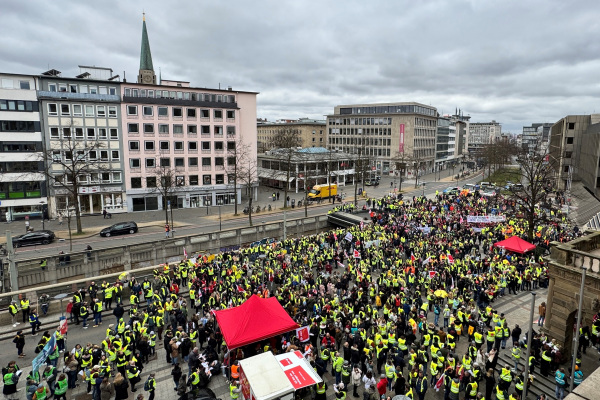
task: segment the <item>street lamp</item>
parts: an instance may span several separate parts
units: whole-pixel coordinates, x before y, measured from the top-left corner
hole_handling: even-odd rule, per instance
[[[222,229],[222,222],[221,211],[221,207],[223,204],[223,199],[222,197],[218,197],[217,199],[217,203],[219,211],[219,231],[223,230]]]
[[[44,211],[43,207],[45,203],[43,202],[45,201],[40,201],[39,204],[40,204],[40,208],[42,223],[42,230],[45,230],[45,224]]]

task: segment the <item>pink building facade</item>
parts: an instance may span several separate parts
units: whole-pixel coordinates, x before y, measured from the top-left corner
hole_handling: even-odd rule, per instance
[[[250,157],[256,161],[257,128],[256,123],[256,93],[229,90],[220,90],[190,87],[188,82],[162,80],[160,85],[151,85],[125,82],[121,83],[122,102],[121,106],[127,211],[163,210],[169,204],[175,208],[203,207],[241,203],[241,184],[238,180],[237,194],[233,189],[233,181],[230,175],[235,158],[231,154],[231,149],[238,143],[249,149]],[[170,179],[171,184],[160,184]]]

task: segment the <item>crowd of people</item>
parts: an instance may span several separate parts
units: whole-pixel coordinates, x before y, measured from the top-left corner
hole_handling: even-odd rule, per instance
[[[80,384],[85,384],[95,400],[126,399],[141,383],[152,400],[156,389],[155,375],[143,373],[146,365],[160,353],[172,370],[173,388],[181,399],[199,394],[223,368],[229,379],[232,400],[240,396],[238,360],[266,351],[281,352],[301,349],[321,377],[332,376],[313,390],[317,400],[325,400],[328,380],[333,380],[337,399],[344,399],[351,388],[356,398],[362,390],[364,400],[374,400],[399,394],[422,400],[429,390],[442,390],[445,399],[521,399],[523,388],[523,365],[528,364],[532,370],[539,365],[541,375],[560,374],[561,348],[539,332],[532,339],[532,356],[524,362],[523,331],[493,307],[498,298],[549,284],[544,257],[551,241],[568,241],[579,234],[558,210],[537,210],[545,216],[535,228],[536,251],[524,256],[493,247],[495,242],[514,235],[525,237],[528,227],[516,202],[499,197],[485,198],[470,194],[455,196],[439,195],[435,198],[391,196],[369,200],[369,220],[356,226],[212,255],[200,254],[157,268],[152,276],[139,280],[124,273],[114,282],[92,283],[73,294],[68,310],[72,323],[87,329],[90,317],[97,328],[109,319],[104,340],[66,349],[60,331],[54,333],[57,345],[40,374],[37,370],[20,380],[15,360],[3,368],[4,394],[9,399],[16,399],[17,384],[24,380],[28,399],[43,400],[51,395],[58,399]],[[210,310],[240,306],[252,293],[264,297],[274,296],[300,326],[310,325],[310,341],[301,344],[292,333],[229,351]],[[506,219],[492,224],[468,224],[467,215],[502,215]],[[20,305],[24,323],[38,317],[25,298]],[[495,371],[501,351],[509,352],[515,364],[502,366],[499,376]],[[14,337],[19,357],[23,356],[24,336],[21,331]],[[46,330],[35,348],[38,353],[54,334]],[[580,331],[595,341],[600,323],[590,331]],[[18,318],[18,304],[11,304],[10,313]],[[40,326],[32,325],[34,335]]]

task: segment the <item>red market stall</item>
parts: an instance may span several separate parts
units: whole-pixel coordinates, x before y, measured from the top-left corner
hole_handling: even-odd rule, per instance
[[[292,400],[296,390],[322,382],[322,380],[304,357],[300,351],[294,351],[275,356],[269,351],[240,361],[240,381],[243,400],[270,400],[275,399]]]
[[[272,297],[264,299],[254,295],[239,306],[223,310],[213,311],[218,323],[228,348],[231,350],[281,334],[294,330],[299,327],[292,319],[275,297]]]
[[[517,236],[512,236],[512,237],[494,244],[494,247],[505,249],[505,250],[521,254],[534,250],[536,246],[522,239]]]

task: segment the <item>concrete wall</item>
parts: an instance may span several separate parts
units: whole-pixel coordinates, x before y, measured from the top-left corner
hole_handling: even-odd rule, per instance
[[[593,316],[600,310],[600,257],[593,254],[600,246],[600,232],[594,232],[566,244],[553,242],[549,264],[550,285],[548,293],[546,323],[546,329],[550,337],[557,339],[564,348],[565,357],[569,357],[573,335],[573,328],[576,322],[582,274],[582,267],[587,268],[582,309],[582,320],[584,325],[591,325]]]
[[[52,296],[66,291],[71,292],[70,285],[73,280],[84,279],[93,280],[124,271],[133,271],[157,265],[166,262],[176,262],[183,258],[183,248],[190,254],[199,252],[212,253],[225,249],[243,246],[266,237],[279,239],[283,238],[284,222],[274,222],[255,226],[226,230],[220,232],[202,233],[153,242],[92,251],[89,259],[86,252],[71,253],[69,262],[61,261],[60,256],[47,257],[47,269],[43,272],[39,266],[41,258],[34,258],[17,263],[19,289],[24,292],[43,285],[66,284],[55,287],[47,294]],[[294,219],[286,221],[286,232],[288,238],[320,232],[328,227],[327,215],[314,217]],[[2,288],[10,288],[8,266],[3,264]],[[8,300],[0,298],[0,306],[6,306]]]

